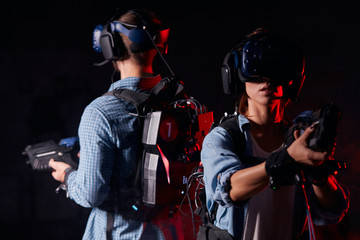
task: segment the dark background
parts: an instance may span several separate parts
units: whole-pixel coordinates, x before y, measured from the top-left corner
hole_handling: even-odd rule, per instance
[[[118,5],[125,9],[144,7],[153,8],[162,20],[171,27],[169,42],[169,53],[166,58],[179,79],[184,82],[188,93],[213,110],[216,122],[224,112],[233,112],[233,99],[222,93],[220,69],[225,53],[256,27],[264,27],[283,34],[303,47],[306,60],[306,78],[300,97],[300,102],[289,113],[291,117],[307,109],[316,109],[326,102],[333,101],[341,108],[343,115],[338,135],[338,146],[335,157],[346,161],[348,167],[346,171],[339,174],[339,178],[350,190],[351,197],[350,210],[341,223],[335,226],[316,228],[319,239],[360,239],[359,175],[360,171],[359,128],[359,61],[360,49],[359,16],[356,5],[347,5],[343,2],[332,4],[325,2],[298,5],[268,4],[244,4],[240,2],[235,6],[226,3],[205,7],[174,3],[162,4],[126,4],[115,1],[104,2],[94,1],[83,2],[66,0],[62,1],[1,3],[0,76],[1,119],[0,212],[0,236],[11,235],[10,239],[80,239],[84,230],[89,210],[78,206],[62,193],[57,195],[54,191],[58,184],[52,178],[49,173],[34,172],[26,165],[21,153],[27,145],[52,139],[57,141],[62,138],[77,135],[77,129],[83,109],[92,100],[106,91],[111,82],[110,78],[112,71],[110,64],[100,68],[94,67],[92,63],[102,61],[101,57],[92,50],[92,31],[96,24],[105,24]]]

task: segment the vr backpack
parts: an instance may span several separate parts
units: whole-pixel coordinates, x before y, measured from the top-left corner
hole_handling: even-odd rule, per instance
[[[137,92],[126,89],[117,89],[104,95],[110,95],[127,100],[135,106],[137,115],[142,131],[140,150],[133,177],[132,185],[132,189],[136,189],[133,198],[132,203],[128,204],[128,210],[131,206],[133,213],[137,213],[143,217],[147,218],[151,218],[152,210],[165,205],[178,205],[185,194],[188,176],[191,174],[191,170],[200,163],[200,152],[203,139],[210,129],[213,122],[213,113],[207,111],[206,107],[193,98],[186,96],[183,91],[183,85],[176,81],[168,78],[164,78],[148,93]]]

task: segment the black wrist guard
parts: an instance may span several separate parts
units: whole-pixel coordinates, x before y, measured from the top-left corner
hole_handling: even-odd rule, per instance
[[[295,177],[297,174],[297,169],[295,161],[291,158],[286,149],[276,152],[272,153],[266,161],[265,165],[265,169],[270,178],[269,182],[269,186],[274,190],[278,190],[281,186],[286,185],[291,185],[295,183]]]

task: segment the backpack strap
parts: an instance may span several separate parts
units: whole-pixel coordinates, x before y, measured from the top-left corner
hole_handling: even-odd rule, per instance
[[[233,141],[233,147],[234,151],[239,158],[241,158],[242,163],[247,166],[254,166],[259,164],[265,161],[265,159],[257,157],[247,156],[245,155],[246,147],[246,141],[244,132],[241,131],[238,119],[238,115],[235,115],[230,117],[220,124],[219,126],[224,128],[230,135]]]
[[[126,89],[116,88],[115,90],[107,92],[108,93],[103,94],[103,96],[115,96],[116,98],[120,98],[125,100],[131,103],[135,106],[137,112],[136,115],[138,118],[139,126],[143,127],[143,119],[139,116],[142,116],[143,112],[143,107],[148,100],[150,95],[149,93],[137,92],[132,90]],[[142,144],[140,140],[138,148],[139,149],[138,154],[138,160],[136,164],[135,173],[133,179],[133,187],[139,187],[141,184],[141,164],[142,148]],[[138,133],[140,134],[139,139],[141,139],[142,130]]]
[[[185,98],[187,96],[184,92],[184,87],[182,83],[169,78],[163,78],[153,87],[149,93],[139,92],[127,89],[117,88],[115,90],[107,92],[102,96],[113,96],[124,99],[133,104],[137,109],[139,114],[139,110],[142,110],[142,106],[144,106],[146,102],[153,102],[170,101],[174,99],[179,96],[182,92]]]
[[[149,93],[137,92],[132,90],[126,89],[116,88],[116,89],[112,91],[107,92],[102,96],[114,96],[118,98],[121,98],[131,103],[136,107],[138,113],[139,115],[139,110],[141,110],[141,106],[143,106],[149,98],[150,94]]]
[[[121,89],[117,88],[119,89],[115,89],[113,95],[118,98],[122,98],[130,102],[136,106],[137,108],[142,105],[148,100],[149,96],[149,94],[148,93],[138,92],[127,89]]]
[[[235,115],[230,117],[220,124],[217,126],[219,126],[225,129],[230,135],[233,141],[233,148],[238,157],[242,156],[246,149],[246,141],[244,133],[240,130],[240,127],[238,119],[238,115]]]

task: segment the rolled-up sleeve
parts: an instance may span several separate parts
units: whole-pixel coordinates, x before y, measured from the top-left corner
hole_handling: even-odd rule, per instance
[[[335,178],[334,176],[331,176],[333,181],[336,185],[338,189],[338,194],[339,204],[336,208],[332,210],[328,210],[321,207],[321,206],[317,200],[314,192],[312,188],[310,187],[308,192],[309,196],[310,207],[312,216],[313,223],[316,225],[321,225],[336,224],[340,222],[347,212],[349,207],[349,193],[346,187],[341,185]]]
[[[216,127],[205,137],[201,154],[201,160],[204,167],[204,178],[206,193],[208,200],[208,207],[211,211],[213,201],[217,201],[222,207],[232,207],[234,204],[229,195],[230,187],[230,177],[237,171],[244,168],[244,166],[235,153],[233,143],[230,134],[224,129],[220,127]]]

